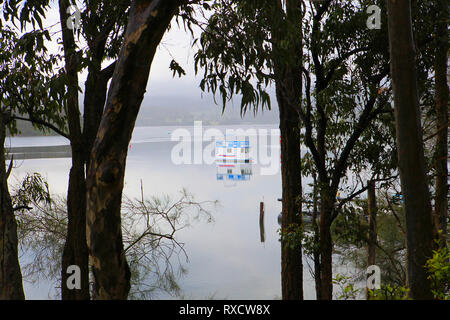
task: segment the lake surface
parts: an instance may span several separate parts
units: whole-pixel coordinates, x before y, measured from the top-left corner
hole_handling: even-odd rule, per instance
[[[276,199],[281,197],[281,178],[280,169],[273,175],[261,174],[264,165],[257,163],[246,164],[251,168],[251,175],[231,180],[224,174],[221,181],[218,174],[221,169],[215,164],[174,164],[172,150],[179,143],[170,140],[177,127],[137,127],[134,132],[128,155],[126,171],[124,194],[130,197],[140,197],[140,180],[143,182],[145,197],[167,195],[176,197],[179,191],[184,188],[194,195],[197,201],[218,200],[220,205],[213,213],[214,223],[195,222],[189,228],[181,230],[177,235],[179,241],[185,243],[185,249],[189,257],[189,263],[185,264],[188,273],[178,280],[185,297],[193,299],[204,299],[212,296],[217,299],[277,299],[281,297],[280,273],[281,269],[281,253],[278,232],[279,227],[277,218],[281,210],[281,203]],[[70,158],[17,160],[13,174],[18,179],[28,172],[40,172],[49,182],[51,192],[66,195]],[[68,145],[68,141],[60,137],[14,137],[7,140],[7,146],[16,147]],[[50,285],[41,281],[39,286],[25,283],[26,295],[28,299],[47,299]],[[305,299],[315,299],[314,285],[304,257],[304,289]],[[259,224],[259,210],[261,201],[265,202],[265,242],[261,244]],[[241,126],[214,127],[224,133],[231,128],[273,130],[277,129],[277,125],[261,125],[249,127]],[[279,152],[279,132],[277,138],[267,139],[272,146],[272,152]],[[198,130],[191,127],[183,127],[193,135],[192,142],[201,140]],[[279,167],[280,156],[276,154],[272,159],[277,159]],[[203,142],[203,148],[211,142]],[[194,158],[194,149],[191,156]]]

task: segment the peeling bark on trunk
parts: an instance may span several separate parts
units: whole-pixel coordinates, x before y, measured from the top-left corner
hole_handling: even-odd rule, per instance
[[[0,288],[0,300],[24,300],[25,298],[23,289],[21,269],[19,264],[18,253],[17,223],[14,214],[10,195],[7,182],[7,177],[5,165],[5,151],[4,147],[5,139],[5,124],[3,115],[0,113],[0,202]]]
[[[420,119],[419,101],[417,87],[417,75],[411,17],[411,1],[402,1],[388,0],[388,22],[391,70],[394,95],[396,127],[396,137],[398,153],[398,162],[403,196],[406,221],[407,245],[408,279],[410,291],[410,296],[414,299],[432,299],[428,275],[424,266],[426,262],[432,255],[433,230],[430,198],[425,168],[422,131]]]
[[[157,47],[173,16],[180,3],[176,1],[141,0],[133,2],[130,12],[129,20],[123,44],[112,80],[106,105],[92,151],[87,180],[87,235],[90,259],[94,276],[94,299],[126,299],[130,288],[130,273],[123,247],[121,227],[121,202],[128,146],[137,116],[145,91],[152,61]]]
[[[70,96],[67,103],[67,109],[72,155],[72,166],[69,177],[69,185],[67,197],[68,217],[68,227],[62,266],[62,300],[85,300],[90,298],[89,279],[88,252],[86,238],[86,181],[85,168],[89,167],[90,154],[96,136],[106,99],[107,84],[113,73],[116,62],[102,70],[101,63],[104,57],[107,40],[107,36],[111,30],[111,25],[106,25],[100,31],[88,28],[87,32],[91,38],[101,39],[88,44],[91,52],[91,58],[88,68],[88,76],[85,85],[83,124],[83,133],[81,131],[77,89],[78,81],[78,70],[74,38],[71,30],[63,29],[63,40],[66,62],[66,70],[68,75]],[[81,268],[81,290],[68,290],[66,283],[68,274],[66,272],[68,266],[74,264]],[[67,25],[67,14],[68,1],[62,0],[60,4],[60,18],[63,26]],[[101,31],[105,35],[102,37],[98,36]]]
[[[86,168],[89,168],[90,158],[91,151],[97,134],[106,100],[107,88],[107,84],[113,73],[115,64],[115,63],[103,70],[100,70],[100,66],[96,67],[90,66],[89,71],[85,86],[86,89],[84,103],[84,111],[83,118],[84,116],[83,129],[83,140],[85,145],[84,158],[86,164]]]
[[[435,62],[435,96],[437,123],[436,128],[439,132],[437,136],[435,157],[436,179],[436,192],[435,199],[434,222],[436,230],[442,230],[440,235],[441,239],[445,239],[447,234],[448,204],[448,110],[448,102],[449,90],[447,82],[448,48],[448,36],[447,29],[448,25],[447,21],[448,17],[448,3],[445,1],[437,1],[439,12],[437,18],[437,44]]]

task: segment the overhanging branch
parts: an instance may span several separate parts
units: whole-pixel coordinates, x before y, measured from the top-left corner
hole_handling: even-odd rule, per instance
[[[36,124],[42,125],[52,130],[59,135],[60,135],[64,137],[69,140],[71,140],[70,139],[69,135],[55,126],[48,122],[41,119],[34,118],[27,118],[15,115],[12,115],[11,118],[12,119],[25,121],[30,122]]]

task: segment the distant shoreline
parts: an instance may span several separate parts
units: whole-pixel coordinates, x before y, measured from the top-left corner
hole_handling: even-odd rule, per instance
[[[255,123],[250,121],[240,122],[229,122],[219,123],[212,121],[208,121],[198,120],[201,121],[203,126],[237,126],[241,125],[244,126],[249,126],[253,125],[258,126],[262,126],[273,125],[278,127],[280,125],[277,123]],[[53,131],[44,133],[37,130],[32,133],[30,132],[20,133],[22,134],[11,135],[8,130],[6,137],[25,137],[23,138],[32,137],[44,137],[49,136],[47,137],[60,136]],[[184,127],[191,127],[195,124],[193,122],[179,123],[173,122],[175,123],[155,124],[151,124],[147,125],[143,124],[137,124],[134,126],[139,128],[146,127],[177,127],[175,126]]]

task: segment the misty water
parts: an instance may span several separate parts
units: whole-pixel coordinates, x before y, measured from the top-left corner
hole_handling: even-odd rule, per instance
[[[278,232],[279,226],[277,218],[281,210],[281,204],[277,199],[281,197],[281,174],[279,169],[274,175],[261,175],[261,164],[250,164],[251,174],[244,179],[232,180],[222,174],[217,164],[174,164],[171,157],[172,151],[177,142],[171,141],[171,137],[176,127],[137,127],[134,132],[127,159],[124,193],[129,197],[140,197],[140,184],[142,179],[145,197],[168,195],[175,198],[180,190],[184,188],[194,195],[197,201],[218,200],[220,204],[213,212],[214,222],[197,221],[176,234],[177,240],[186,244],[185,249],[189,257],[189,262],[184,264],[188,273],[177,280],[185,297],[193,299],[203,299],[211,297],[218,299],[277,299],[281,297],[280,273],[281,269],[281,252]],[[66,195],[71,158],[44,158],[36,159],[17,160],[14,172],[15,179],[19,179],[27,173],[38,172],[48,180],[51,193]],[[67,145],[68,141],[62,137],[15,137],[7,139],[7,147],[48,146]],[[53,284],[42,281],[37,284],[24,283],[27,299],[46,299]],[[304,257],[304,289],[305,299],[315,299],[314,285]],[[259,212],[261,200],[265,203],[265,243],[260,240]],[[216,126],[224,134],[228,128],[250,129],[245,126]],[[250,128],[276,130],[278,125],[258,125]],[[279,137],[268,141],[274,145],[274,150],[279,152]],[[280,157],[278,153],[271,159],[276,159],[279,168]],[[193,133],[193,127],[185,127],[189,132]],[[162,293],[158,298],[170,298]],[[211,143],[204,142],[203,147]],[[192,160],[195,153],[192,149]]]

